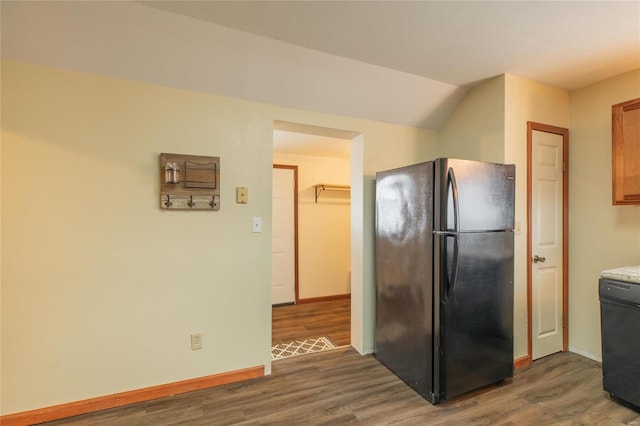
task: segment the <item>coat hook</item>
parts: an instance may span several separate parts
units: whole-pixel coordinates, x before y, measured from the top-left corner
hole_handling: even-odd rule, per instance
[[[167,201],[163,204],[168,208],[170,208],[173,204],[170,200],[170,195],[167,195]]]

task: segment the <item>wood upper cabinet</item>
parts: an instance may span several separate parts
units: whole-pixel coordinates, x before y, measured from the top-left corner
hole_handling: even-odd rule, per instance
[[[612,143],[613,205],[630,205],[635,204],[640,205],[640,98],[617,104],[612,106]]]

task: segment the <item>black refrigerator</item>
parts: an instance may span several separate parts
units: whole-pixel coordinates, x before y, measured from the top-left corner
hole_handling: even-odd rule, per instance
[[[422,396],[434,404],[513,376],[513,274],[515,166],[445,158],[433,161],[376,173],[376,215],[375,219],[376,299],[375,358]]]

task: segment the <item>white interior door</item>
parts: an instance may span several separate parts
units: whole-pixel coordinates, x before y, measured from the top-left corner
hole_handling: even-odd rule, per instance
[[[531,293],[532,360],[562,351],[563,347],[563,161],[563,135],[536,130],[532,130],[531,161],[531,236],[532,254],[531,281],[532,289]]]
[[[295,302],[295,257],[294,198],[295,179],[294,170],[289,168],[277,168],[273,167],[272,230],[272,304],[279,304]]]

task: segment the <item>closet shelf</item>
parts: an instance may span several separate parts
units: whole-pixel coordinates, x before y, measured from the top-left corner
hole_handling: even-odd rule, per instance
[[[319,184],[314,185],[315,193],[315,200],[316,204],[318,202],[318,198],[321,192],[326,190],[339,191],[350,191],[350,186],[346,185],[342,185],[326,184],[321,183]]]

